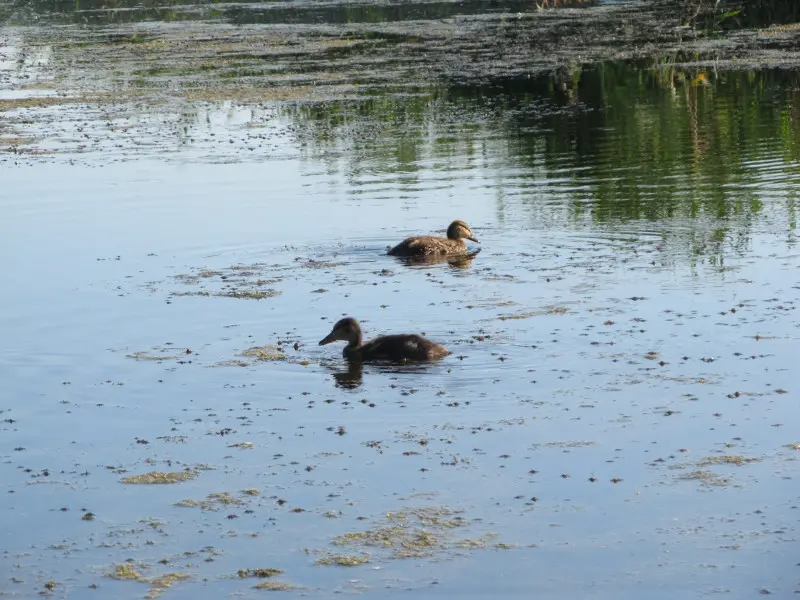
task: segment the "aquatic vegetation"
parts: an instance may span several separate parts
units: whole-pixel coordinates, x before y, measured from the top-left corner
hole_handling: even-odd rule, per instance
[[[146,577],[142,572],[150,568],[146,565],[141,565],[137,568],[134,564],[130,562],[116,564],[111,571],[106,574],[109,578],[125,581],[135,581],[149,584],[150,588],[144,597],[149,600],[155,599],[177,582],[188,580],[192,577],[187,573],[181,573],[173,572],[151,577]]]
[[[453,539],[452,530],[469,526],[472,522],[464,518],[460,512],[443,507],[427,506],[429,507],[410,508],[388,513],[384,517],[382,525],[371,529],[339,535],[332,540],[332,545],[362,548],[377,548],[388,552],[388,558],[400,559],[424,558],[447,552],[455,548],[468,549],[477,549],[486,548],[496,538],[496,534],[487,534],[477,539]],[[341,555],[327,553],[315,562],[321,565],[344,563],[344,566],[355,566],[372,560],[370,553],[364,552],[359,555]]]
[[[237,572],[238,577],[243,578],[251,577],[262,578],[269,578],[283,573],[283,571],[279,569],[269,568],[257,568],[253,569],[242,569]]]
[[[591,441],[579,441],[559,441],[535,443],[530,446],[533,447],[540,447],[538,446],[547,447],[574,448],[588,447],[597,445],[597,442]]]
[[[678,479],[690,481],[697,481],[705,485],[721,487],[729,485],[731,481],[727,478],[718,475],[708,470],[696,470],[680,475]]]
[[[285,353],[281,350],[279,350],[273,345],[268,345],[252,347],[242,351],[237,355],[249,358],[254,358],[260,361],[267,361],[284,360],[287,358]]]
[[[213,294],[220,297],[225,297],[245,299],[251,299],[260,300],[274,297],[280,294],[280,291],[272,289],[267,290],[234,290]]]
[[[173,586],[177,582],[184,581],[190,579],[191,575],[187,573],[168,573],[166,574],[150,578],[144,581],[150,584],[150,591],[146,594],[145,598],[150,599],[156,598],[160,595],[167,589]]]
[[[739,455],[723,455],[721,456],[713,456],[702,459],[697,462],[698,466],[702,467],[714,465],[733,465],[740,466],[751,463],[760,461],[760,458],[751,457],[747,457]]]
[[[113,571],[107,574],[109,577],[122,580],[142,580],[142,574],[138,571],[133,563],[122,563],[114,566]]]
[[[127,476],[122,478],[120,482],[128,484],[172,484],[195,479],[199,474],[197,470],[187,470],[175,472],[157,472],[157,471],[136,475]]]
[[[502,321],[509,320],[516,320],[525,319],[538,316],[547,315],[558,315],[565,314],[570,310],[564,306],[550,306],[542,310],[519,312],[520,313],[503,314],[498,316],[497,318]]]
[[[236,264],[222,269],[201,268],[189,273],[181,273],[171,276],[172,280],[187,286],[196,286],[202,288],[198,290],[174,290],[170,292],[170,297],[225,297],[229,298],[261,300],[275,297],[281,294],[280,290],[267,287],[281,281],[280,278],[272,277],[266,278],[262,275],[269,269],[265,264]]]
[[[193,354],[189,348],[184,348],[167,345],[165,346],[155,346],[148,350],[137,351],[124,355],[128,358],[136,360],[152,361],[181,360],[185,359],[187,355]]]
[[[229,492],[215,492],[207,495],[206,498],[200,500],[190,499],[184,499],[175,503],[175,506],[186,507],[198,507],[205,511],[217,511],[232,506],[241,506],[245,504],[243,500],[234,496]],[[243,491],[243,495],[253,496]]]
[[[268,580],[257,584],[253,588],[261,590],[278,591],[288,591],[298,589],[301,587],[288,582],[282,581],[272,580]]]
[[[342,266],[347,263],[341,262],[329,261],[317,260],[309,258],[305,260],[297,259],[299,265],[305,268],[311,269],[315,269],[324,270]]]
[[[351,567],[366,564],[370,562],[370,553],[365,553],[357,555],[349,554],[328,554],[319,558],[314,561],[316,565],[331,565]]]

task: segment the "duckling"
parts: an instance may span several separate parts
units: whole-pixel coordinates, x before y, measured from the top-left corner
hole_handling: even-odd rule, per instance
[[[393,362],[418,361],[426,361],[437,360],[451,354],[445,347],[429,340],[419,334],[400,334],[380,336],[363,343],[363,335],[359,324],[355,319],[347,317],[340,320],[334,325],[331,333],[320,341],[318,345],[325,345],[338,340],[348,342],[343,351],[344,358],[353,361],[387,360]]]
[[[467,223],[461,220],[454,220],[447,229],[447,238],[432,236],[419,236],[409,237],[388,251],[388,255],[410,257],[429,255],[464,254],[468,250],[463,238],[479,243],[472,233]]]

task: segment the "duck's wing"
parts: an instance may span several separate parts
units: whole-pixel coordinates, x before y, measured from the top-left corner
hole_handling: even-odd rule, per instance
[[[378,337],[365,343],[361,348],[361,354],[364,360],[386,360],[394,362],[411,361],[423,361],[441,358],[450,353],[444,347],[434,343],[420,335],[414,334],[398,334]]]
[[[379,336],[364,343],[359,350],[363,360],[379,360],[400,361],[404,358],[401,352],[403,335],[389,335],[385,336]]]
[[[434,236],[414,236],[406,239],[391,249],[387,254],[397,256],[416,256],[433,253],[443,253],[447,251],[447,239]]]

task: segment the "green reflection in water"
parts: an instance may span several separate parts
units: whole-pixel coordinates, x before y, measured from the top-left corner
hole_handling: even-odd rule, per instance
[[[494,0],[468,0],[456,3],[446,1],[432,2],[410,2],[398,4],[325,4],[313,2],[293,3],[274,1],[246,0],[242,2],[231,2],[227,0],[207,0],[200,3],[189,0],[35,0],[28,2],[5,5],[0,1],[0,13],[15,24],[42,23],[105,25],[118,25],[134,23],[180,21],[216,21],[237,24],[320,24],[381,23],[413,20],[442,19],[456,16],[494,13],[514,13],[529,10],[534,6],[527,0],[513,0],[509,2],[498,2]],[[584,8],[597,3],[590,1],[579,3]]]
[[[497,167],[524,169],[516,175],[523,184],[526,177],[543,185],[566,186],[565,178],[576,187],[589,186],[591,194],[576,189],[576,194],[592,199],[596,219],[656,219],[674,216],[678,210],[691,215],[702,209],[720,218],[744,211],[759,211],[757,161],[767,159],[784,163],[769,181],[787,180],[780,194],[793,197],[800,148],[798,115],[800,74],[785,71],[708,73],[610,62],[590,68],[526,79],[500,80],[476,86],[455,85],[405,94],[380,94],[366,99],[295,105],[286,112],[301,125],[312,156],[321,160],[346,147],[347,171],[414,172],[431,167],[420,161],[489,153]]]
[[[668,237],[682,237],[683,251],[721,261],[724,247],[746,248],[757,221],[764,227],[786,231],[792,243],[796,226],[800,149],[800,74],[786,71],[711,73],[660,66],[607,62],[591,68],[577,68],[552,76],[485,82],[478,86],[454,85],[401,94],[382,93],[368,99],[296,105],[286,112],[298,125],[309,156],[348,176],[354,189],[371,186],[375,174],[404,174],[401,184],[423,184],[432,170],[454,179],[482,168],[506,205],[509,197],[534,219],[545,222],[566,211],[573,223],[587,221],[619,227],[621,223],[650,222],[650,230]]]

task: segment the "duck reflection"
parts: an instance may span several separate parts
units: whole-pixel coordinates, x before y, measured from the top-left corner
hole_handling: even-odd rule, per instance
[[[363,381],[363,363],[359,361],[347,361],[347,370],[345,371],[334,372],[333,377],[335,381],[335,386],[346,389],[355,389],[361,386]]]
[[[360,387],[363,383],[364,368],[365,363],[358,361],[346,361],[346,370],[342,370],[340,365],[325,365],[331,371],[335,387],[347,390],[354,390]],[[396,365],[386,363],[382,364],[373,364],[369,367],[373,374],[422,374],[428,372],[428,367],[423,364],[417,364]]]
[[[458,255],[425,255],[405,257],[397,257],[397,260],[409,266],[430,266],[438,264],[447,263],[451,268],[458,269],[465,269],[471,266],[472,262],[481,250],[479,249],[469,253]]]

